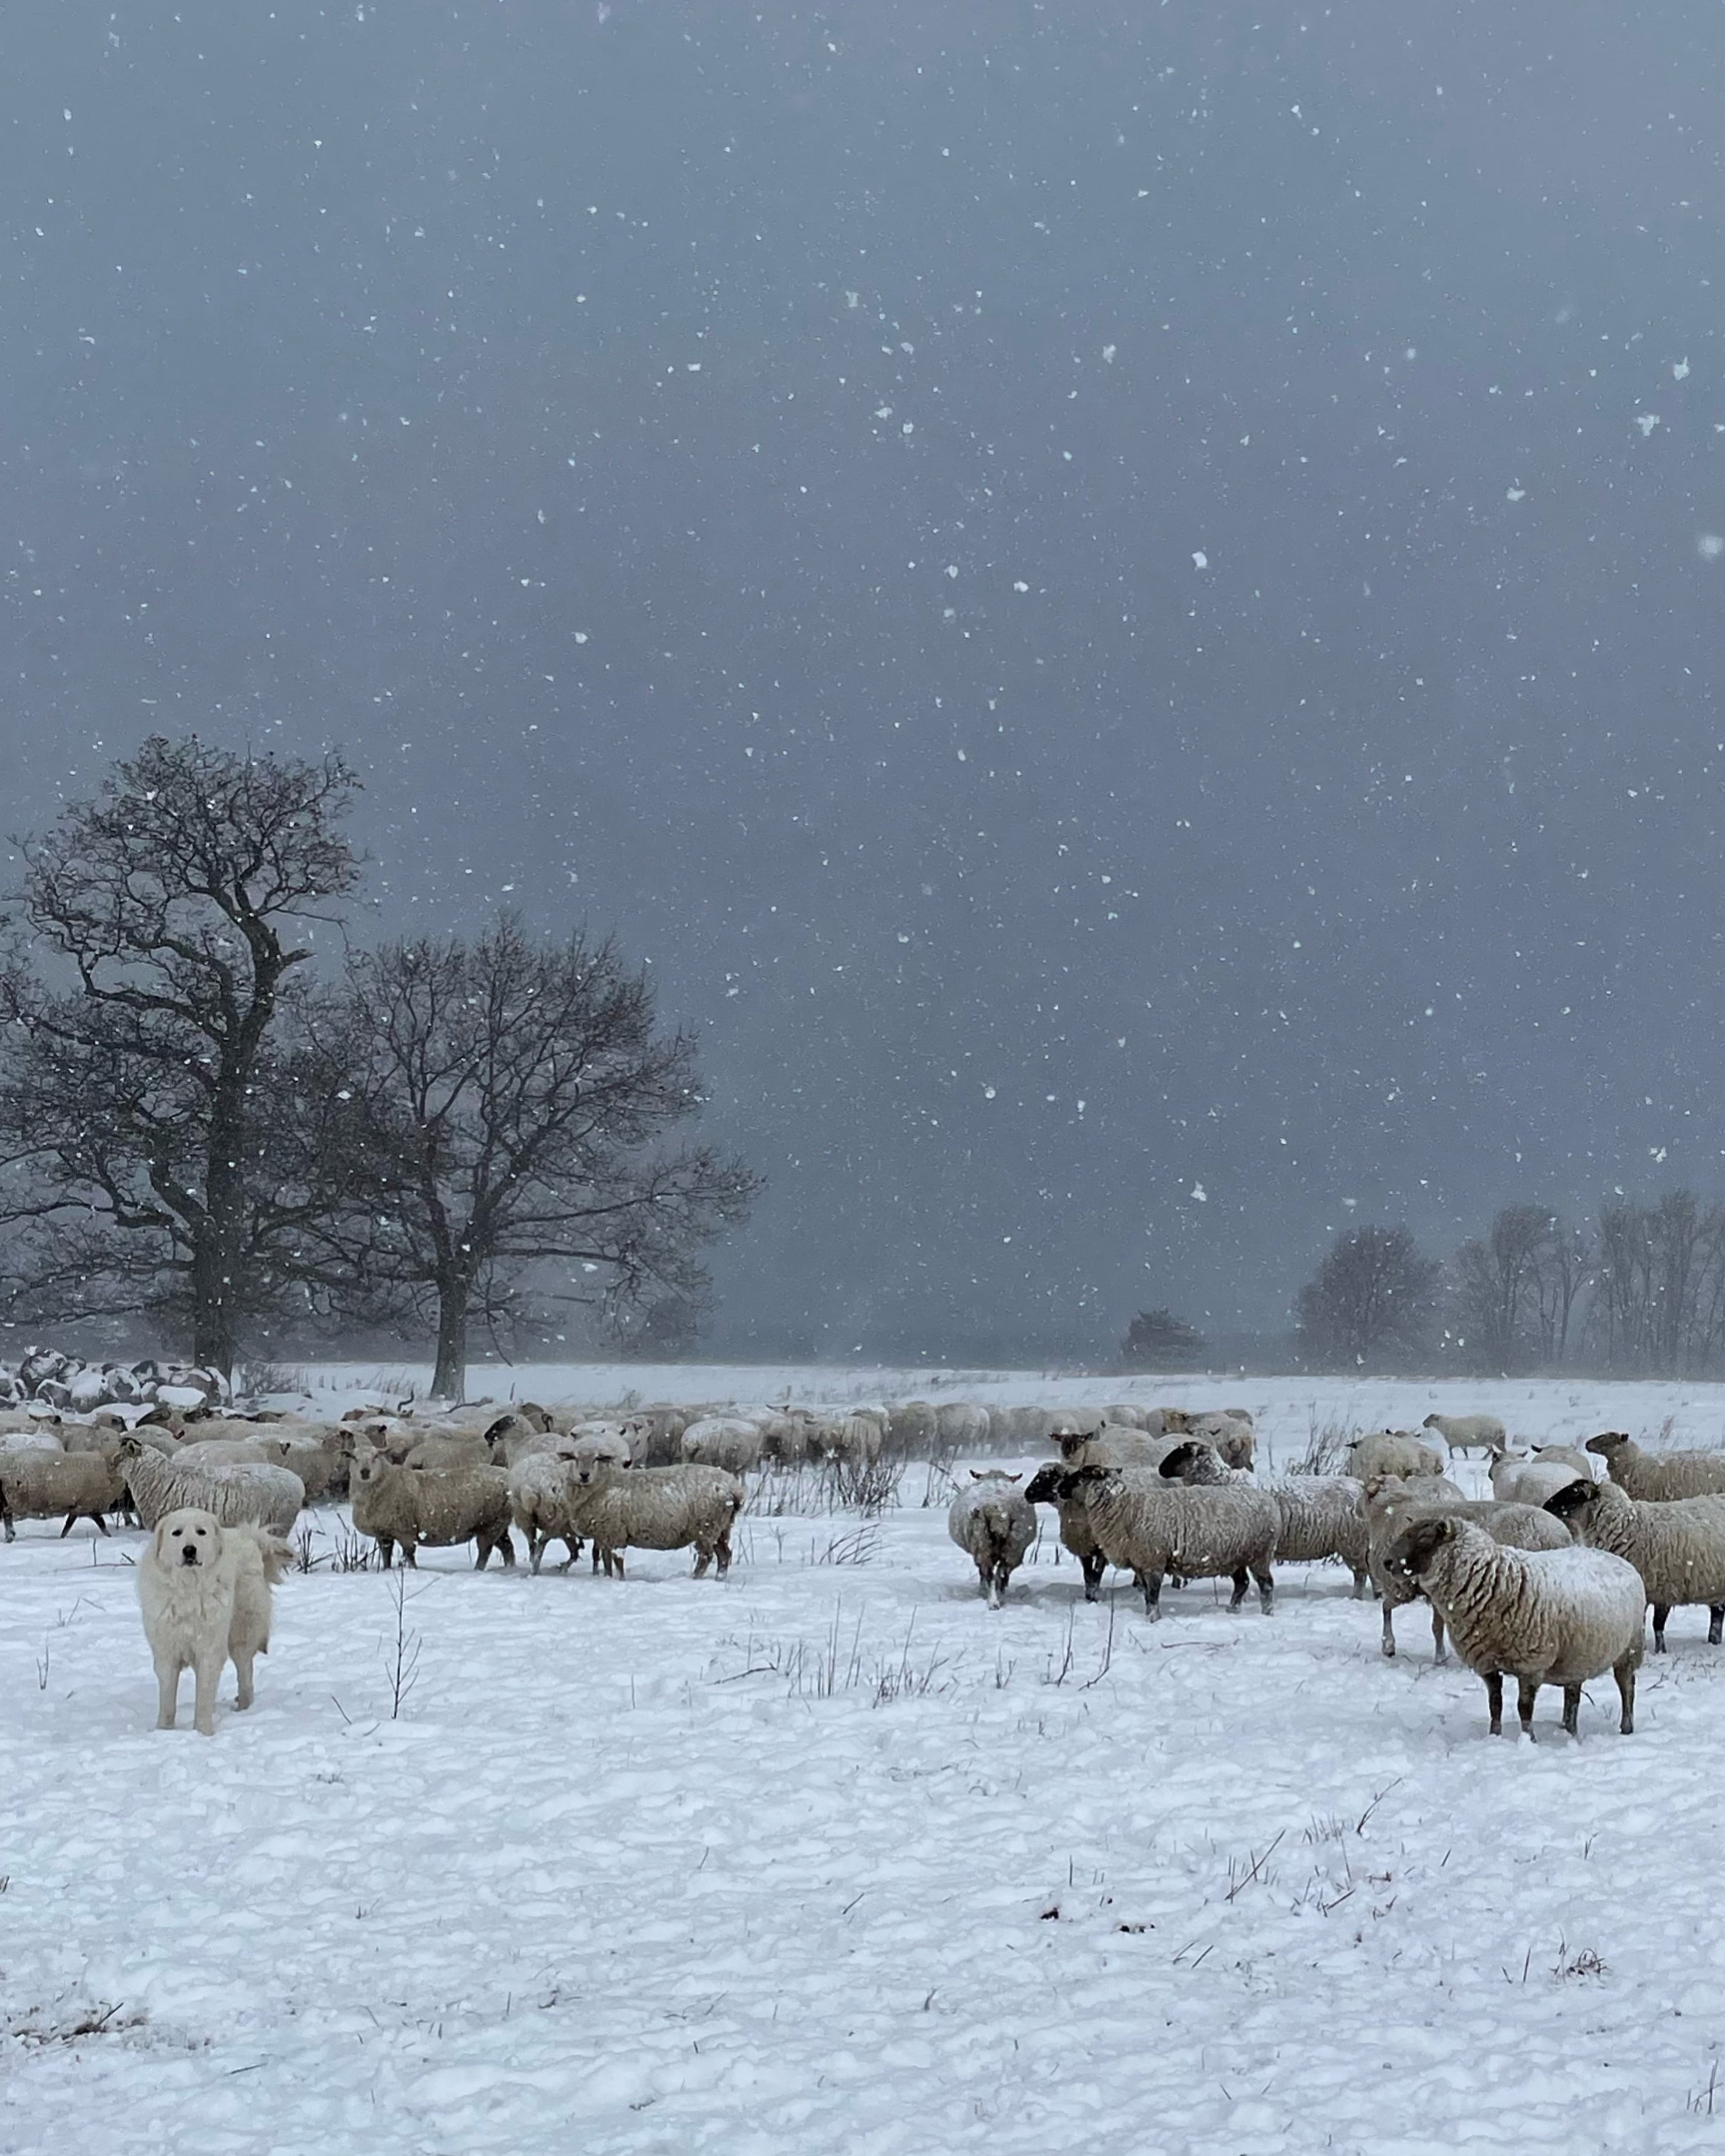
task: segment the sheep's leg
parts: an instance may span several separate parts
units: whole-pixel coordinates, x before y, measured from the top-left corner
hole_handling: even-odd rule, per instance
[[[105,1517],[101,1512],[96,1512],[89,1516],[93,1521],[100,1534],[105,1538],[109,1536],[110,1531]]]
[[[1252,1573],[1259,1590],[1262,1614],[1268,1617],[1273,1612],[1275,1585],[1271,1565],[1267,1562],[1260,1567],[1252,1567]]]
[[[608,1567],[614,1568],[612,1576],[620,1580],[625,1578],[624,1548],[619,1548],[607,1551]]]
[[[1563,1727],[1570,1735],[1579,1737],[1578,1718],[1582,1691],[1582,1686],[1579,1683],[1563,1686]]]
[[[716,1560],[716,1576],[721,1579],[726,1578],[732,1563],[732,1553],[728,1527],[719,1538],[715,1547]]]
[[[393,1538],[379,1536],[375,1537],[376,1546],[380,1553],[382,1568],[388,1569],[392,1567],[395,1546]]]
[[[1233,1594],[1229,1606],[1230,1613],[1238,1610],[1245,1599],[1249,1584],[1249,1573],[1243,1566],[1232,1574]]]
[[[1092,1603],[1099,1601],[1102,1580],[1106,1566],[1106,1558],[1099,1550],[1083,1556],[1081,1559],[1085,1599]]]
[[[995,1591],[993,1604],[997,1609],[1001,1606],[1009,1585],[1012,1568],[1004,1558],[997,1565],[995,1570]]]
[[[157,1725],[157,1730],[172,1730],[176,1723],[180,1666],[177,1661],[159,1655],[156,1659],[156,1669],[158,1680],[158,1714]]]
[[[1533,1741],[1532,1723],[1539,1684],[1538,1680],[1523,1676],[1518,1680],[1517,1711],[1522,1729],[1529,1740]]]
[[[67,1512],[60,1533],[59,1538],[64,1539],[69,1536],[78,1516],[75,1507]]]
[[[211,1738],[214,1734],[213,1717],[220,1673],[226,1657],[225,1651],[195,1662],[193,1666],[195,1681],[194,1727],[198,1732]]]
[[[1667,1652],[1665,1637],[1666,1625],[1669,1615],[1670,1606],[1656,1604],[1652,1606],[1654,1650],[1656,1654]]]
[[[3,1495],[0,1495],[0,1524],[3,1524],[3,1536],[5,1543],[11,1543],[16,1539],[15,1529],[12,1512],[5,1502]]]
[[[1152,1574],[1140,1569],[1135,1573],[1135,1578],[1144,1595],[1147,1617],[1152,1620],[1160,1620],[1159,1601],[1163,1577],[1160,1570]]]
[[[512,1538],[509,1527],[506,1523],[495,1543],[505,1569],[515,1568],[516,1559]]]
[[[542,1556],[550,1537],[535,1527],[528,1531],[528,1551],[531,1573],[536,1577],[540,1574]]]
[[[1432,1609],[1432,1626],[1435,1664],[1442,1664],[1446,1659],[1444,1620],[1435,1604]]]
[[[565,1561],[560,1569],[566,1573],[579,1558],[583,1546],[578,1537],[567,1536],[563,1537],[567,1553]]]
[[[403,1540],[401,1545],[403,1563],[406,1567],[417,1570],[417,1538]]]
[[[490,1552],[490,1544],[482,1532],[475,1536],[475,1570],[485,1570]]]
[[[1353,1587],[1352,1599],[1367,1599],[1370,1589],[1369,1574],[1363,1571],[1356,1570],[1353,1573]]]
[[[1707,1642],[1711,1645],[1719,1645],[1722,1642],[1722,1629],[1725,1629],[1725,1605],[1709,1605],[1710,1621]]]
[[[1386,1658],[1395,1658],[1396,1648],[1393,1626],[1393,1610],[1395,1606],[1386,1594],[1383,1599],[1381,1653]]]
[[[1615,1666],[1614,1672],[1620,1698],[1620,1733],[1625,1736],[1634,1732],[1634,1705],[1635,1688],[1635,1666],[1633,1659],[1626,1659]]]
[[[693,1571],[693,1577],[698,1579],[705,1577],[712,1562],[714,1552],[710,1548],[697,1543],[696,1561]]]
[[[1487,1691],[1490,1717],[1490,1733],[1495,1736],[1502,1733],[1502,1678],[1501,1673],[1494,1671],[1486,1675],[1485,1681]]]

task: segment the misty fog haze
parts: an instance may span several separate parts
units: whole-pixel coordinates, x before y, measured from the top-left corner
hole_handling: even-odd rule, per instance
[[[6,28],[0,351],[6,832],[38,828],[153,730],[308,754],[341,743],[366,781],[358,834],[373,861],[355,933],[472,928],[501,902],[552,932],[583,917],[654,964],[665,1015],[701,1029],[711,1135],[768,1177],[754,1219],[715,1251],[719,1349],[960,1356],[1106,1353],[1135,1308],[1163,1303],[1210,1331],[1280,1330],[1316,1255],[1348,1219],[1401,1220],[1443,1252],[1512,1198],[1588,1211],[1611,1188],[1719,1188],[1718,655],[1725,598],[1718,11],[1362,0],[1300,12],[1235,5],[715,4],[120,4],[13,12]]]

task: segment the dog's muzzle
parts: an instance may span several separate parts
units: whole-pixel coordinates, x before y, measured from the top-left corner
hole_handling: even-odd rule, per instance
[[[181,1562],[182,1566],[195,1567],[198,1563],[198,1553],[194,1545],[188,1543],[182,1546]]]

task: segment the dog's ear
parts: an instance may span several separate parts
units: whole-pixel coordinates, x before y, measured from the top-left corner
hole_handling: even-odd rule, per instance
[[[152,1557],[158,1561],[163,1558],[165,1553],[164,1536],[167,1520],[165,1517],[159,1522],[152,1537],[151,1549]]]

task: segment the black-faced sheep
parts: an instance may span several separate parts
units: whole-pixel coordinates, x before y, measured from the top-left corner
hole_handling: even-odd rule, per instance
[[[1583,1543],[1620,1557],[1635,1567],[1652,1610],[1655,1653],[1666,1652],[1665,1629],[1672,1606],[1705,1604],[1709,1611],[1708,1644],[1719,1645],[1725,1621],[1725,1495],[1651,1502],[1633,1499],[1615,1482],[1594,1483],[1590,1478],[1575,1480],[1547,1500],[1545,1507]]]
[[[1502,1733],[1503,1676],[1517,1679],[1519,1722],[1530,1737],[1538,1690],[1547,1683],[1563,1689],[1563,1729],[1575,1735],[1582,1687],[1589,1679],[1611,1669],[1620,1696],[1620,1732],[1632,1733],[1635,1672],[1642,1656],[1645,1599],[1641,1578],[1632,1565],[1602,1550],[1580,1548],[1531,1552],[1501,1547],[1482,1527],[1468,1520],[1441,1517],[1414,1520],[1404,1529],[1385,1556],[1389,1573],[1417,1584],[1443,1616],[1461,1660],[1486,1682],[1491,1734]]]

